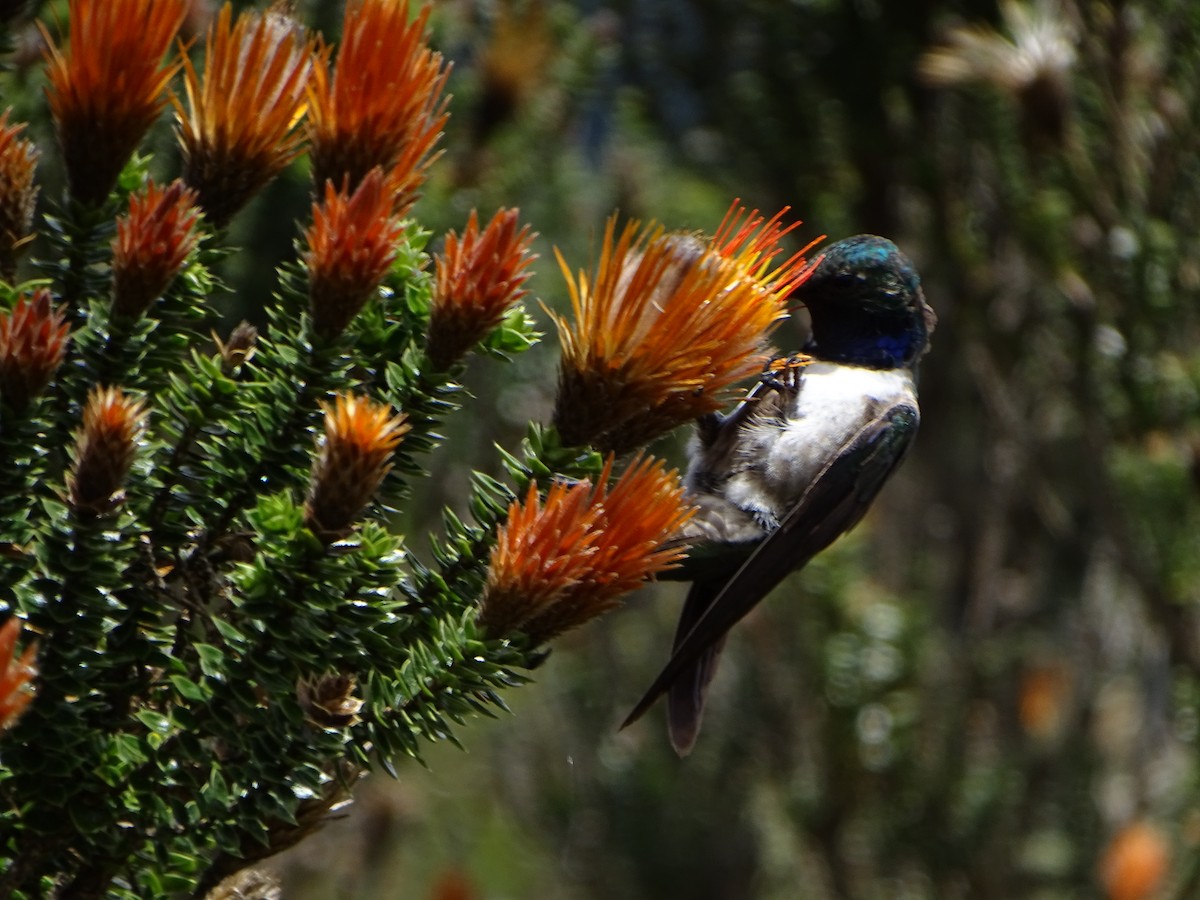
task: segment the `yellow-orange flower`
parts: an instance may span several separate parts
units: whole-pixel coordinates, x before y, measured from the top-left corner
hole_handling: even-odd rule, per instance
[[[70,503],[79,511],[96,515],[108,513],[123,501],[123,486],[134,458],[138,436],[147,416],[142,402],[127,397],[118,387],[95,387],[89,394],[83,413],[83,424],[77,436],[73,463],[67,479]]]
[[[1034,666],[1023,673],[1020,683],[1018,699],[1018,718],[1023,729],[1032,737],[1044,740],[1052,737],[1060,732],[1067,714],[1072,686],[1069,669],[1060,663],[1047,663]]]
[[[574,278],[559,255],[571,296],[574,323],[554,315],[562,348],[554,423],[567,444],[589,444],[623,453],[687,421],[721,407],[732,384],[762,370],[767,335],[786,314],[787,297],[812,270],[801,252],[778,264],[781,238],[791,229],[780,227],[782,212],[768,220],[734,205],[713,239],[628,223],[617,238],[615,217],[608,221],[599,261],[590,279],[582,274]]]
[[[480,234],[476,212],[472,211],[461,239],[452,231],[447,236],[443,253],[436,259],[436,277],[427,342],[428,355],[436,369],[445,370],[498,325],[509,308],[527,293],[522,287],[529,276],[527,267],[534,257],[528,252],[533,235],[528,227],[518,228],[518,210],[500,209]]]
[[[182,267],[198,240],[196,229],[199,213],[194,204],[197,195],[177,179],[164,189],[149,181],[142,190],[130,196],[128,214],[119,219],[113,245],[113,288],[112,309],[114,316],[140,317],[164,291]]]
[[[1167,840],[1155,826],[1145,821],[1136,821],[1122,828],[1112,839],[1105,849],[1100,862],[1100,876],[1105,888],[1107,900],[1148,900],[1162,884],[1170,865],[1170,850]]]
[[[403,234],[403,226],[393,209],[391,188],[380,169],[376,168],[369,173],[351,194],[346,187],[336,191],[331,181],[325,183],[324,203],[313,204],[313,221],[305,234],[308,247],[304,257],[309,276],[310,310],[316,332],[328,340],[341,333],[375,292],[396,257],[397,245]]]
[[[61,363],[66,350],[69,328],[62,313],[53,307],[49,291],[40,287],[29,298],[21,297],[10,312],[0,313],[0,399],[12,409],[21,410],[49,384]]]
[[[208,220],[221,227],[298,154],[303,133],[297,128],[305,109],[308,82],[318,57],[313,39],[298,24],[276,9],[263,13],[244,11],[233,24],[231,6],[226,2],[207,34],[203,79],[185,59],[185,87],[188,110],[178,98],[174,98],[184,162],[184,181],[196,191]]]
[[[166,103],[165,88],[179,67],[176,61],[164,67],[162,61],[187,14],[189,0],[69,0],[70,45],[64,53],[47,34],[49,101],[64,159],[70,193],[88,206],[100,204],[114,187],[120,171]]]
[[[531,485],[524,503],[513,502],[492,551],[479,620],[487,635],[497,638],[519,630],[537,643],[544,642],[615,607],[620,597],[639,587],[646,579],[677,564],[686,550],[673,539],[695,511],[684,503],[684,491],[676,471],[665,471],[662,462],[649,458],[636,459],[611,488],[606,487],[613,463],[611,455],[594,489],[588,481],[552,484],[543,503],[539,502],[536,485]]]
[[[35,643],[30,643],[20,657],[16,656],[16,642],[23,628],[21,620],[12,615],[0,629],[0,733],[12,726],[34,697],[32,679],[37,676],[36,656],[37,648]]]
[[[0,276],[11,282],[15,277],[17,255],[20,247],[29,240],[38,189],[34,183],[36,161],[39,155],[34,143],[20,136],[25,127],[24,123],[9,123],[10,107],[0,117]]]
[[[411,429],[403,414],[394,414],[388,405],[374,402],[364,397],[339,395],[332,406],[323,404],[325,415],[325,433],[319,456],[314,462],[306,508],[306,524],[318,537],[330,541],[345,535],[391,469],[391,458],[402,437]]]
[[[310,92],[309,135],[314,180],[319,190],[328,180],[340,185],[347,176],[353,188],[377,165],[389,174],[398,213],[403,214],[417,198],[448,115],[443,94],[449,70],[441,55],[425,45],[429,7],[424,7],[410,23],[409,0],[350,0],[345,10],[342,38],[333,72],[324,60],[316,66]]]

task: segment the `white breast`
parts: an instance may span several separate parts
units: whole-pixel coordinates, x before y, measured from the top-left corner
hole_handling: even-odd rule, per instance
[[[863,426],[885,409],[903,401],[916,405],[914,383],[909,370],[877,370],[826,363],[814,363],[804,370],[800,391],[785,415],[786,421],[760,421],[748,427],[745,441],[740,442],[745,469],[726,484],[725,498],[741,508],[762,509],[765,505],[779,518]]]

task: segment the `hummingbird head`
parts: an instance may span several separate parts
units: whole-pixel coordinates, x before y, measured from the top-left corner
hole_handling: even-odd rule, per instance
[[[925,302],[918,275],[910,259],[887,239],[872,235],[857,235],[830,245],[814,272],[792,295],[810,311],[813,332],[805,351],[820,359],[880,369],[912,367],[927,349],[929,337],[936,323],[936,315]]]

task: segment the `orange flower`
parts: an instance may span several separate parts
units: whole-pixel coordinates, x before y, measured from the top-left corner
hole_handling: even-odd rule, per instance
[[[1170,860],[1170,850],[1166,839],[1156,827],[1146,821],[1136,821],[1126,826],[1114,836],[1104,851],[1100,865],[1100,874],[1108,900],[1145,900],[1154,894],[1166,875]]]
[[[23,410],[50,382],[62,361],[70,328],[61,312],[53,308],[49,291],[40,287],[29,298],[21,297],[10,312],[0,313],[0,398],[13,410]]]
[[[314,463],[306,509],[306,525],[323,540],[331,541],[345,535],[354,521],[373,496],[391,468],[391,456],[410,427],[403,414],[394,415],[388,405],[375,403],[364,397],[339,395],[332,406],[322,404],[325,414],[325,435],[320,454]]]
[[[574,324],[554,315],[562,348],[554,423],[568,445],[592,444],[621,453],[641,445],[670,429],[722,406],[731,385],[762,370],[766,336],[786,313],[786,298],[812,271],[801,252],[776,265],[780,240],[789,230],[778,226],[783,212],[768,220],[733,206],[713,240],[629,223],[617,239],[615,217],[608,221],[599,263],[590,279],[573,278],[559,255],[571,296]]]
[[[479,620],[486,633],[495,638],[520,630],[538,644],[614,608],[619,598],[640,586],[647,578],[672,567],[684,556],[685,548],[667,543],[695,513],[684,504],[684,490],[675,471],[665,472],[661,461],[645,458],[635,460],[611,489],[606,487],[613,463],[611,455],[594,490],[588,481],[569,484],[558,482],[551,486],[542,505],[535,485],[531,484],[524,504],[513,501],[492,552]]]
[[[324,59],[316,66],[310,92],[309,138],[314,180],[319,190],[328,180],[340,185],[347,176],[354,187],[377,165],[389,173],[396,198],[396,212],[401,215],[414,203],[434,155],[434,149],[448,116],[443,95],[448,72],[441,55],[424,45],[430,7],[424,7],[410,23],[408,0],[351,0],[345,10],[342,39],[333,74]]]
[[[130,196],[129,213],[117,221],[117,234],[113,242],[113,291],[112,310],[114,315],[135,318],[141,316],[164,291],[181,268],[198,241],[196,226],[199,214],[194,205],[196,194],[177,179],[164,190],[149,181],[141,191]]]
[[[263,14],[246,10],[233,25],[231,6],[226,2],[207,34],[203,80],[188,59],[184,63],[188,113],[179,99],[173,97],[183,152],[185,182],[197,192],[200,204],[211,222],[221,227],[298,154],[302,133],[295,128],[305,111],[307,86],[317,58],[314,41],[298,24],[275,8]]]
[[[403,225],[393,212],[392,195],[388,182],[378,168],[371,171],[351,195],[346,188],[335,190],[331,182],[326,182],[324,202],[313,206],[313,222],[305,234],[308,247],[304,257],[309,276],[310,310],[317,333],[329,340],[342,332],[376,290],[396,257],[396,246],[403,234]]]
[[[97,515],[109,512],[117,507],[123,500],[122,488],[133,461],[138,436],[147,415],[142,402],[127,398],[119,388],[95,387],[89,394],[83,413],[83,425],[77,436],[73,464],[67,480],[70,502],[79,511]]]
[[[17,640],[23,628],[21,620],[15,616],[11,616],[0,629],[0,733],[12,726],[32,700],[34,696],[32,680],[37,675],[36,656],[37,648],[35,643],[29,644],[19,659],[15,654]]]
[[[518,211],[500,209],[480,235],[476,213],[472,210],[461,240],[453,231],[447,235],[444,252],[436,261],[436,279],[427,341],[428,353],[436,369],[445,370],[500,323],[508,309],[527,293],[522,287],[530,273],[525,270],[534,257],[528,253],[533,236],[528,226],[518,231]]]
[[[86,205],[99,205],[113,188],[120,171],[166,103],[164,91],[179,64],[160,65],[188,12],[189,0],[69,0],[70,47],[63,53],[45,33],[48,50],[49,103],[62,149],[71,195]]]
[[[1070,673],[1066,666],[1058,663],[1046,663],[1034,666],[1023,673],[1019,686],[1018,715],[1021,726],[1031,737],[1046,740],[1060,733],[1067,715],[1071,689]]]
[[[34,184],[35,166],[39,153],[32,142],[19,136],[25,127],[24,123],[9,124],[10,107],[0,117],[0,276],[10,281],[14,280],[16,271],[16,259],[19,248],[29,240],[38,189]]]

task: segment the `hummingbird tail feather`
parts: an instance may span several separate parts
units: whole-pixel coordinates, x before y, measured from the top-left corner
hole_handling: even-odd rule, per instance
[[[667,703],[668,715],[668,732],[672,746],[680,757],[685,757],[692,751],[700,731],[708,689],[716,670],[725,641],[722,637],[718,642],[706,649],[697,660],[672,683],[668,691]]]
[[[708,689],[717,667],[724,642],[724,636],[707,648],[672,680],[668,689],[668,732],[672,745],[680,757],[688,755],[693,748],[700,730]],[[707,612],[724,587],[724,580],[708,580],[694,582],[685,601],[675,633],[672,655]]]

